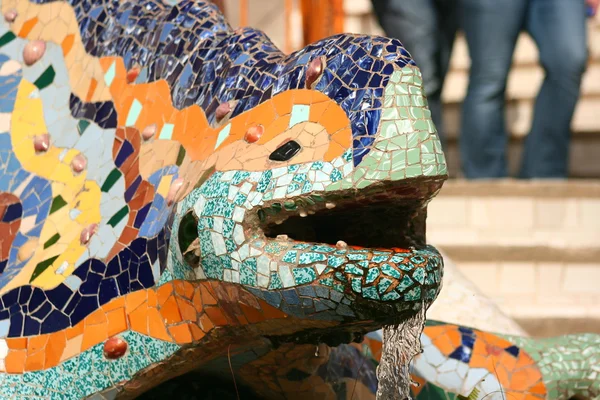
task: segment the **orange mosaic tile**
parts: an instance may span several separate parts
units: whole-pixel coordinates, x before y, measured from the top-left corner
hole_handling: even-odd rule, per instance
[[[75,35],[73,34],[69,34],[67,35],[66,35],[61,44],[62,49],[65,56],[69,54],[69,53],[73,47],[75,39]]]
[[[23,37],[27,37],[36,25],[38,23],[38,19],[39,18],[35,17],[33,18],[28,20],[24,22],[21,29],[18,34],[18,36]]]

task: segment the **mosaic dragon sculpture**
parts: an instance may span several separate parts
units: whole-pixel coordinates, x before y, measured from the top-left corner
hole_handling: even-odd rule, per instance
[[[27,1],[0,0],[0,274],[0,399],[161,398],[207,398],[218,391],[218,377],[227,379],[224,387],[232,393],[231,375],[240,388],[262,398],[373,399],[376,388],[375,366],[381,342],[363,334],[405,320],[432,304],[440,289],[443,263],[439,252],[425,244],[425,207],[440,189],[447,175],[444,156],[424,98],[419,70],[399,41],[379,37],[341,35],[322,40],[288,56],[281,53],[262,32],[248,28],[232,30],[214,5],[202,1],[118,0]],[[599,396],[598,339],[593,334],[543,340],[498,336],[458,326],[430,322],[421,337],[424,353],[413,362],[416,398],[481,398],[501,392],[514,399],[565,399],[572,395]]]

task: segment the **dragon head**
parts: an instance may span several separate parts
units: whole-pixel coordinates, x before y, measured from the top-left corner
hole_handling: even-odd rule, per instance
[[[420,72],[402,45],[397,40],[365,36],[342,35],[329,38],[271,62],[247,53],[242,64],[250,67],[258,88],[239,100],[233,91],[210,116],[215,127],[212,153],[202,163],[201,176],[177,207],[170,257],[172,269],[187,270],[194,279],[222,281],[241,286],[288,315],[298,318],[296,334],[327,340],[325,332],[305,332],[302,320],[312,327],[317,320],[335,327],[334,332],[361,331],[402,320],[406,315],[432,303],[440,288],[443,261],[435,249],[425,244],[425,217],[427,203],[439,190],[447,174],[444,156],[424,96]],[[262,82],[271,82],[271,98],[249,109],[252,99],[265,95],[259,89]],[[256,32],[247,29],[238,33],[237,44],[256,39]],[[236,61],[231,68],[236,74],[239,56],[222,55]]]

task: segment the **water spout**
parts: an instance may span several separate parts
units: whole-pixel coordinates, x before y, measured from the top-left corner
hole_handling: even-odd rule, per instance
[[[421,352],[421,348],[420,337],[424,327],[426,306],[424,304],[419,311],[412,317],[397,325],[391,325],[383,327],[383,344],[381,360],[377,369],[378,387],[376,396],[377,400],[403,400],[410,399],[410,386],[412,382],[409,371],[411,361],[415,356]]]

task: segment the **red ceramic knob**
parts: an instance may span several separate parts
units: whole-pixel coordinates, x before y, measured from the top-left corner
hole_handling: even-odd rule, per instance
[[[46,48],[46,42],[39,40],[33,40],[35,41],[28,42],[25,46],[23,52],[23,59],[26,65],[31,66],[40,59],[44,55]]]
[[[232,110],[232,108],[228,101],[224,103],[222,103],[217,107],[216,112],[216,117],[217,121],[219,121],[226,117]]]
[[[103,348],[105,358],[110,359],[117,359],[123,356],[127,352],[128,345],[126,341],[118,337],[113,337],[109,339],[104,343],[104,350]]]
[[[321,75],[323,71],[323,61],[320,57],[312,60],[309,64],[306,73],[306,88],[312,88],[313,85],[318,79]]]
[[[150,140],[155,135],[157,128],[156,124],[152,124],[143,129],[142,134],[141,132],[142,137],[145,141]]]
[[[244,140],[249,143],[254,143],[258,141],[262,135],[264,131],[264,127],[262,125],[258,125],[256,126],[250,127],[247,131],[245,135]]]
[[[45,152],[48,150],[50,142],[49,135],[47,134],[41,134],[43,135],[38,135],[34,137],[34,148],[37,153]]]
[[[168,205],[172,205],[175,200],[177,194],[183,185],[183,179],[181,178],[176,178],[172,183],[169,189],[166,200]]]
[[[87,164],[87,161],[84,155],[80,154],[73,158],[72,163],[71,161],[71,166],[74,172],[79,173],[81,173],[85,168]]]
[[[136,66],[137,67],[134,67],[127,72],[126,78],[127,82],[131,84],[132,83],[135,81],[138,76],[140,72],[140,68]]]
[[[96,224],[90,224],[90,225],[83,229],[80,235],[80,243],[84,245],[87,244],[95,233],[98,225]]]
[[[11,10],[6,11],[4,15],[5,20],[6,22],[11,23],[15,21],[17,16],[18,16],[18,12],[14,9],[9,9]]]

